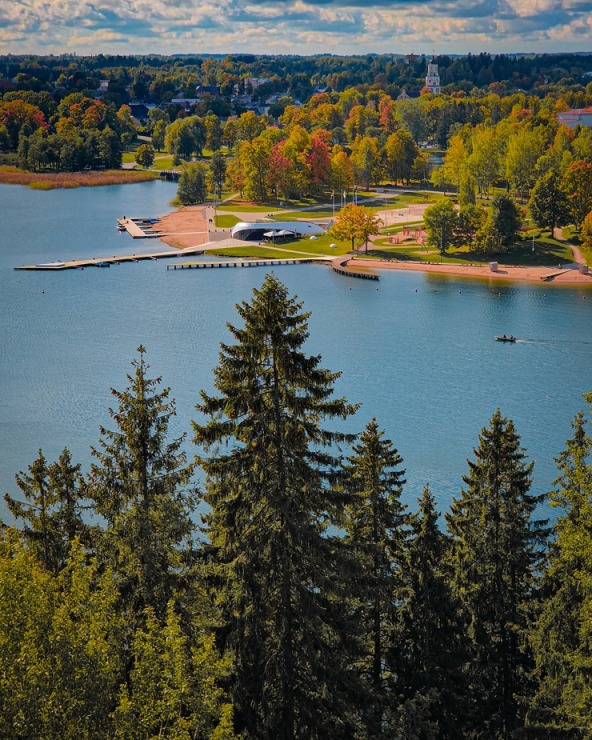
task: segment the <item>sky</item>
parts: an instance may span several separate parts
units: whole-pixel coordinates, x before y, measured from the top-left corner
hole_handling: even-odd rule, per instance
[[[0,0],[0,53],[26,54],[176,54],[230,53],[283,54],[342,54],[393,53],[442,54],[585,51],[592,51],[592,0]]]

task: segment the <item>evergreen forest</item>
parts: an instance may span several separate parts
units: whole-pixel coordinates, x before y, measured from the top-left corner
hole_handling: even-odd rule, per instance
[[[402,503],[405,463],[376,418],[354,436],[339,429],[358,407],[333,393],[338,374],[306,351],[309,312],[272,273],[248,300],[239,304],[228,342],[221,344],[212,393],[199,393],[189,437],[171,438],[168,427],[176,406],[161,378],[151,376],[147,350],[140,345],[123,390],[114,390],[109,426],[100,428],[87,471],[65,449],[56,461],[46,460],[42,449],[4,497],[12,519],[0,527],[0,736],[7,738],[184,738],[291,740],[297,738],[584,738],[592,726],[592,443],[587,412],[577,413],[564,448],[556,452],[557,476],[551,493],[536,496],[531,490],[532,468],[513,421],[495,409],[468,454],[467,468],[453,502],[441,521],[428,485],[412,510]],[[557,512],[552,523],[539,518],[543,499]]]

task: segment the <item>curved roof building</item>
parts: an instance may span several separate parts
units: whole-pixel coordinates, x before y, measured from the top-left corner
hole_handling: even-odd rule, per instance
[[[257,241],[262,239],[267,235],[272,233],[278,236],[286,236],[288,231],[298,237],[302,236],[321,235],[325,233],[324,228],[315,223],[303,221],[292,221],[278,222],[239,222],[232,229],[231,234],[233,238],[249,241]]]

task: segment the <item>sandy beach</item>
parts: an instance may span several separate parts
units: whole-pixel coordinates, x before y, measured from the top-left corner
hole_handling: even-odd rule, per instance
[[[545,285],[580,286],[592,287],[592,274],[587,275],[580,272],[577,265],[573,264],[563,267],[527,267],[498,265],[498,269],[495,273],[488,265],[442,264],[434,263],[400,262],[351,258],[347,264],[353,267],[357,265],[372,269],[405,270],[425,272],[455,277],[485,279],[495,282],[503,281],[541,283]]]
[[[160,239],[169,246],[181,249],[205,244],[209,241],[208,226],[206,216],[206,212],[203,206],[185,206],[162,217],[158,225],[159,229],[166,234]]]

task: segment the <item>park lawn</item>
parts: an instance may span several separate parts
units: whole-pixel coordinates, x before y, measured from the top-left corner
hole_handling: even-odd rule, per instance
[[[372,255],[386,259],[395,259],[403,261],[420,261],[465,264],[487,264],[493,260],[498,261],[502,264],[539,267],[546,267],[573,262],[573,256],[571,250],[566,246],[551,239],[540,238],[535,240],[535,250],[532,252],[532,240],[519,242],[516,246],[507,253],[485,258],[481,255],[470,251],[467,247],[450,251],[441,257],[439,250],[415,243],[390,245],[384,240],[377,240]]]
[[[281,250],[277,250],[260,246],[255,245],[230,247],[224,248],[208,249],[208,255],[214,255],[222,257],[252,258],[273,259],[282,259],[307,258],[300,252],[293,252],[287,251],[287,247]],[[316,256],[311,253],[311,257]]]
[[[248,204],[243,201],[229,201],[217,206],[217,210],[235,213],[247,212],[268,213],[272,210],[278,210],[278,208],[273,209],[270,205],[266,205]]]
[[[234,215],[230,214],[225,214],[221,215],[216,215],[214,219],[215,226],[221,228],[231,228],[241,221],[240,219]]]
[[[283,211],[274,213],[272,217],[275,220],[280,221],[314,219],[332,218],[333,214],[332,210],[312,210],[308,211]],[[336,214],[338,211],[336,208]]]
[[[397,196],[396,201],[401,204],[416,204],[433,203],[444,197],[452,197],[450,196],[444,196],[440,193],[431,193],[419,192],[405,191]]]

